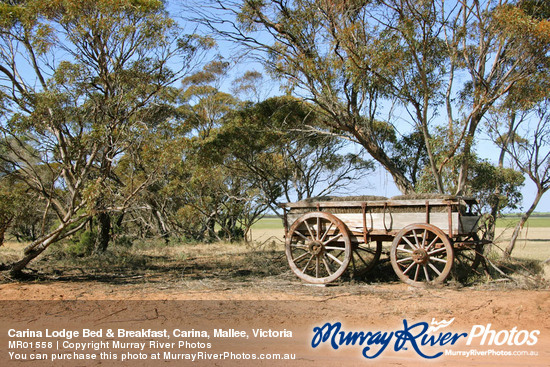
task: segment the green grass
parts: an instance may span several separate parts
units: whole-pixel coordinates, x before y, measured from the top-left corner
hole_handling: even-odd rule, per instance
[[[550,228],[550,216],[531,216],[528,220],[526,225],[533,228]],[[516,225],[520,220],[520,216],[510,216],[510,215],[498,219],[496,226],[502,228],[512,227]]]
[[[252,226],[252,229],[258,230],[277,229],[283,229],[283,222],[280,218],[276,218],[266,217],[268,218],[263,218],[261,219],[256,223]]]

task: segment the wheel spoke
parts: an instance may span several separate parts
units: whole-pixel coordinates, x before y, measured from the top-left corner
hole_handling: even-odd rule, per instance
[[[440,258],[436,257],[430,257],[430,261],[435,261],[443,263],[445,263],[446,265],[447,261],[448,260]]]
[[[323,242],[325,238],[331,229],[332,229],[333,223],[331,222],[329,226],[323,235],[320,240],[320,242]]]
[[[412,244],[407,237],[403,236],[402,239],[406,241],[404,242],[407,242],[411,248],[416,249],[418,248],[414,246],[416,245],[414,245]]]
[[[343,233],[339,233],[338,235],[331,238],[324,242],[323,241],[323,245],[325,245],[329,243],[342,236],[343,236]]]
[[[344,262],[340,260],[336,257],[330,253],[325,253],[325,255],[329,257],[333,260],[337,262],[338,264],[342,265],[343,263]]]
[[[319,258],[320,257],[316,256],[316,266],[315,270],[316,278],[319,278],[320,270],[320,263]]]
[[[345,248],[337,246],[325,246],[326,251],[327,250],[330,250],[345,251]]]
[[[323,256],[323,260],[322,260],[329,275],[331,275],[334,273],[332,272],[331,271],[331,270],[325,258]]]
[[[437,241],[438,239],[437,235],[428,246],[429,247],[425,248],[426,252],[427,250],[428,252]]]
[[[433,264],[429,263],[428,264],[432,270],[436,272],[439,277],[441,274],[441,273]]]
[[[431,279],[428,273],[428,270],[426,265],[423,265],[423,267],[426,278],[427,281],[431,281]]]
[[[316,236],[316,240],[319,240],[320,239],[321,225],[321,218],[319,217],[317,217],[317,223]]]
[[[407,252],[405,253],[413,254],[413,251],[403,248],[397,248],[398,251]]]
[[[413,258],[411,257],[406,257],[408,258],[403,258],[399,260],[395,261],[398,263],[401,263],[406,261],[413,260]]]
[[[415,271],[414,281],[417,281],[419,273],[420,266],[418,263]]]
[[[427,235],[427,231],[425,228],[422,238],[422,243],[421,247],[424,248],[425,248],[425,246]]]
[[[311,253],[308,252],[306,252],[301,255],[293,259],[295,261],[293,262],[298,262],[309,254]]]
[[[293,235],[298,235],[304,239],[304,240],[309,241],[309,239],[297,230],[295,231],[294,231]]]
[[[416,248],[421,248],[421,246],[418,240],[418,236],[415,230],[413,229],[412,231],[413,233],[416,246]]]
[[[406,274],[416,263],[414,262],[413,261],[405,271],[403,271],[403,274]]]
[[[359,251],[354,251],[354,252],[357,256],[363,263],[366,267],[367,266],[369,265],[358,252]],[[353,260],[353,255],[352,258]]]
[[[307,249],[308,246],[304,245],[306,244],[301,244],[298,243],[294,244],[290,244],[290,246],[295,248],[302,249]]]
[[[374,255],[376,254],[376,250],[371,248],[366,248],[358,246],[355,250],[355,251],[359,251],[360,250],[372,255]]]
[[[310,259],[308,261],[302,270],[302,273],[306,273],[305,272],[315,255],[311,255]]]
[[[377,241],[375,246],[371,243],[356,243],[352,248],[352,252],[350,260],[353,266],[353,270],[352,277],[361,277],[364,275],[375,266],[380,256],[382,249],[382,245]]]
[[[434,250],[435,251],[428,252],[428,256],[429,254],[430,256],[434,254],[440,253],[446,251],[446,249],[447,248],[443,247],[442,248]]]
[[[315,235],[313,234],[312,230],[309,225],[307,221],[308,220],[304,220],[304,222],[307,228],[312,240],[315,239]]]

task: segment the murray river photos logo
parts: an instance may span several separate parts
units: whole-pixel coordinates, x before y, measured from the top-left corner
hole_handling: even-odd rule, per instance
[[[314,334],[311,343],[312,348],[316,348],[322,344],[329,344],[335,351],[344,346],[351,346],[360,347],[362,356],[369,359],[373,359],[379,356],[389,347],[396,352],[403,350],[412,350],[422,357],[428,359],[438,358],[445,353],[439,348],[452,346],[463,340],[467,346],[476,345],[500,346],[504,345],[515,346],[527,345],[532,346],[538,342],[539,330],[528,331],[524,330],[518,330],[516,326],[510,330],[493,330],[491,324],[481,325],[474,325],[469,333],[464,332],[459,333],[442,330],[453,324],[454,319],[437,321],[433,318],[431,324],[424,322],[412,324],[403,319],[403,329],[392,331],[345,331],[340,322],[331,323],[327,322],[321,327],[317,326],[313,328]]]

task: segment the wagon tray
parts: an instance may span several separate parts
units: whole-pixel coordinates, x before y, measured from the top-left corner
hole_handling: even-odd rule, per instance
[[[367,232],[370,236],[379,235],[394,235],[411,223],[429,223],[444,231],[451,237],[475,232],[480,215],[472,214],[472,206],[476,203],[476,199],[444,195],[431,195],[419,195],[397,196],[389,199],[377,196],[327,197],[312,198],[294,203],[288,203],[281,205],[288,210],[285,222],[292,223],[305,213],[313,211],[322,211],[329,212],[344,222],[350,231],[357,233]]]

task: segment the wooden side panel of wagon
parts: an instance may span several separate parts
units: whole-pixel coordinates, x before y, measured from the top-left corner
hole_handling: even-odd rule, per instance
[[[452,236],[459,234],[471,233],[475,230],[479,216],[461,216],[455,212],[450,215],[447,213],[431,213],[429,221],[425,221],[425,216],[417,213],[367,213],[366,218],[366,232],[380,235],[388,233],[396,233],[412,223],[429,223],[439,228]],[[351,232],[358,233],[363,233],[364,229],[363,213],[331,213],[346,224]],[[289,213],[288,218],[290,223],[295,222],[303,213]],[[448,231],[451,227],[452,232]]]

